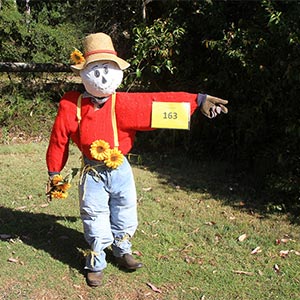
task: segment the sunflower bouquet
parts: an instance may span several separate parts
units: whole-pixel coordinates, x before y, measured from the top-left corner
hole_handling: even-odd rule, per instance
[[[111,149],[109,144],[106,141],[102,140],[96,140],[91,144],[90,149],[91,156],[96,160],[102,161],[109,168],[115,169],[123,163],[123,155],[119,149],[115,148]]]
[[[68,191],[71,186],[70,180],[68,176],[65,178],[63,178],[61,174],[56,174],[49,180],[46,193],[50,200],[52,200],[52,198],[61,199],[66,199],[68,196]]]

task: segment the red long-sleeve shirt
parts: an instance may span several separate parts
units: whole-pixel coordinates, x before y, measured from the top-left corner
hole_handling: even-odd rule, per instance
[[[111,112],[112,98],[110,97],[100,109],[95,109],[93,104],[89,98],[82,98],[81,107],[81,121],[79,126],[77,115],[77,102],[80,92],[72,91],[65,94],[60,101],[58,112],[53,127],[47,152],[46,159],[49,172],[60,172],[66,164],[68,157],[69,143],[70,139],[75,143],[85,156],[91,159],[90,150],[90,146],[95,140],[102,139],[109,143],[112,149],[114,146],[114,137]],[[182,92],[141,93],[133,93],[117,92],[116,97],[115,111],[119,145],[119,149],[124,155],[128,153],[133,145],[136,131],[145,131],[152,130],[151,124],[152,101],[166,102],[187,102],[191,104],[191,115],[197,107],[197,94],[193,94]]]

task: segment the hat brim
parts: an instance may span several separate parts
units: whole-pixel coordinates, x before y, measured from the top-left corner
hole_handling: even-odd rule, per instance
[[[127,69],[130,65],[129,63],[115,55],[107,53],[102,53],[98,54],[95,54],[88,57],[84,63],[73,65],[71,65],[71,69],[77,74],[82,70],[89,64],[93,62],[100,61],[112,61],[116,63],[119,67],[122,71],[123,70]]]

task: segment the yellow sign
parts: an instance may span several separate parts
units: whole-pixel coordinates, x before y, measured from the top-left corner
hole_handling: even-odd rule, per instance
[[[190,129],[190,103],[184,102],[155,102],[155,100],[152,104],[152,111],[151,128],[159,128],[180,129]]]

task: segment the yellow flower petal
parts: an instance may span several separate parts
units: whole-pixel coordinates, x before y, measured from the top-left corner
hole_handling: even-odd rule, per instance
[[[57,174],[53,176],[52,180],[52,184],[55,185],[56,185],[62,182],[63,180],[63,179],[62,175],[58,174]]]
[[[69,193],[58,190],[54,190],[53,192],[52,190],[51,196],[52,198],[61,199],[66,199],[68,195],[68,194]]]
[[[66,182],[67,183],[64,183],[58,187],[64,192],[66,192],[71,186],[71,184]]]

